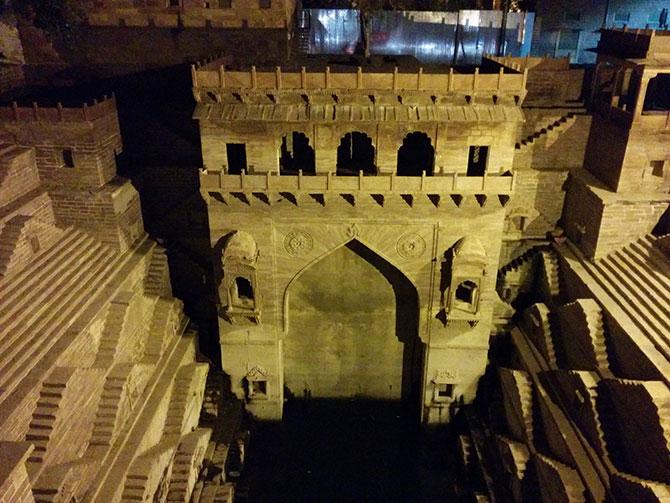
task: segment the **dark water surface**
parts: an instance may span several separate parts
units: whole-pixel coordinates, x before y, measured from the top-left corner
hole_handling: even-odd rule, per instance
[[[400,402],[332,400],[292,400],[286,404],[283,423],[260,423],[253,426],[245,469],[239,482],[238,500],[251,502],[415,502],[454,501],[449,491],[455,461],[446,430],[425,431],[407,416]]]

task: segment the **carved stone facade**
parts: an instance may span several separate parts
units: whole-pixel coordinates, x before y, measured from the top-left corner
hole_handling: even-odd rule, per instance
[[[208,204],[211,240],[217,261],[224,260],[219,293],[222,307],[219,323],[223,368],[231,376],[233,391],[248,400],[247,408],[260,418],[280,419],[285,394],[333,397],[388,397],[410,399],[426,423],[448,422],[454,401],[472,399],[486,362],[495,295],[495,279],[508,202],[513,190],[514,143],[523,117],[520,107],[524,94],[524,73],[431,74],[319,72],[228,72],[211,64],[194,69],[194,93],[199,102],[195,114],[200,123],[205,170],[201,173],[201,191]],[[262,299],[262,314],[243,319],[233,301],[232,277],[242,274],[238,265],[228,266],[226,240],[249,234],[258,247],[258,258],[245,275],[253,285],[254,297]],[[303,136],[314,155],[315,165],[304,164],[290,175],[282,156],[288,150],[295,152]],[[377,308],[360,298],[360,315],[339,311],[347,291],[369,288],[369,298],[386,298]],[[358,330],[357,321],[385,312],[391,322],[386,338]],[[263,367],[264,393],[253,392],[249,371]],[[448,395],[435,395],[435,374],[451,376]],[[321,274],[322,282],[335,282],[343,292],[332,299],[316,278]],[[428,154],[427,164],[419,154],[404,165],[404,150],[413,146]],[[378,285],[361,273],[371,263],[369,278],[381,273],[384,279]],[[323,301],[309,308],[305,287]],[[385,296],[383,284],[389,285],[389,297]],[[300,355],[311,354],[312,363]]]

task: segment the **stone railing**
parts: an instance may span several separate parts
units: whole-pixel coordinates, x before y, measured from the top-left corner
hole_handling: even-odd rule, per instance
[[[498,73],[488,74],[480,73],[478,68],[471,74],[455,73],[452,67],[447,73],[424,73],[422,68],[413,73],[399,73],[397,66],[393,72],[364,72],[360,66],[355,72],[331,72],[328,66],[321,72],[307,71],[304,66],[299,72],[284,72],[279,66],[273,71],[257,71],[253,65],[249,71],[228,71],[222,66],[211,70],[212,62],[204,66],[192,66],[192,79],[194,88],[207,88],[233,91],[240,90],[255,90],[262,92],[273,90],[341,90],[352,91],[358,89],[381,91],[433,91],[438,93],[451,92],[498,92],[515,93],[521,95],[525,92],[527,72],[519,73],[505,73],[502,67]]]
[[[258,192],[354,193],[359,192],[374,194],[396,193],[401,194],[484,194],[488,193],[501,194],[508,194],[512,192],[516,176],[492,175],[477,177],[467,176],[456,173],[416,177],[391,175],[365,176],[338,176],[332,173],[312,175],[276,175],[278,173],[229,175],[222,171],[202,170],[200,174],[201,189],[205,190],[249,193]]]
[[[109,114],[116,114],[116,103],[114,95],[109,99],[106,95],[102,101],[94,100],[91,106],[85,103],[80,107],[63,107],[60,102],[54,107],[46,107],[33,103],[32,107],[19,107],[15,101],[11,106],[0,107],[0,122],[82,122],[93,121]]]

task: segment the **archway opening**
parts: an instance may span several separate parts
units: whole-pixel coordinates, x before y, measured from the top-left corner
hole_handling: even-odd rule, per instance
[[[358,175],[360,170],[365,175],[375,175],[377,171],[375,164],[375,149],[371,138],[364,133],[358,132],[352,132],[345,135],[341,140],[337,150],[337,175]]]
[[[354,240],[315,263],[293,282],[289,288],[288,309],[289,330],[284,342],[284,376],[287,396],[347,399],[354,398],[393,401],[405,401],[418,411],[422,376],[423,346],[418,337],[418,297],[415,287],[399,270],[361,243]]]
[[[643,112],[665,112],[670,111],[670,74],[658,74],[657,76],[651,79],[648,84],[643,105]]]
[[[300,169],[304,174],[315,174],[315,156],[313,148],[309,144],[309,140],[305,134],[298,132],[293,132],[282,137],[282,144],[280,148],[280,174],[285,175],[297,175]]]
[[[397,166],[397,174],[400,176],[421,176],[424,172],[429,176],[433,175],[434,169],[434,149],[427,134],[419,132],[414,132],[409,134],[404,138],[402,146],[398,149]]]

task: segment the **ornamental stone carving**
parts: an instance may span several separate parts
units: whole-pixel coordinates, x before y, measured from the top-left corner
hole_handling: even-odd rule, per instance
[[[313,238],[308,232],[297,230],[299,231],[292,231],[287,234],[284,239],[284,246],[288,254],[295,256],[303,255],[309,253],[313,248]]]
[[[404,258],[413,258],[421,256],[426,251],[426,242],[420,235],[413,233],[408,233],[399,238],[396,245],[396,250],[399,255]]]

